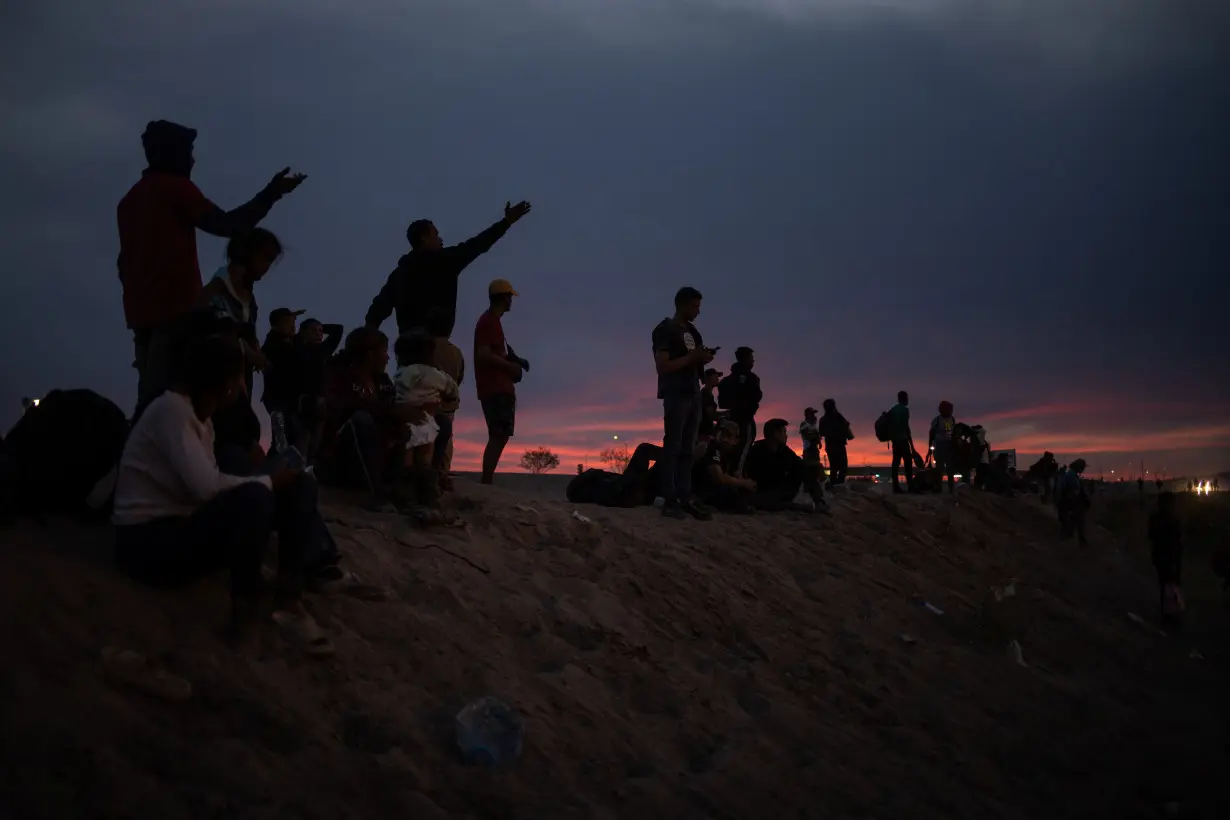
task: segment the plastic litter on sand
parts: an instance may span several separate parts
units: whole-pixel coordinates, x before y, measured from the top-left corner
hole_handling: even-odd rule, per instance
[[[1023,651],[1020,644],[1016,639],[1009,642],[1007,649],[1009,657],[1017,664],[1023,667],[1027,666],[1023,656]]]
[[[468,762],[490,767],[506,766],[516,761],[521,754],[524,735],[524,723],[520,716],[498,699],[488,696],[470,703],[457,714],[455,721],[456,742],[462,755]]]
[[[583,523],[591,523],[591,519],[579,513],[578,511],[574,510],[572,513],[572,517],[579,521]]]

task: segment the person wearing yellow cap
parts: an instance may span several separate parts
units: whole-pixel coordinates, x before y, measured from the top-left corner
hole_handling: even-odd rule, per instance
[[[519,295],[507,279],[494,279],[488,286],[490,308],[480,316],[475,328],[473,361],[477,394],[486,420],[489,439],[483,454],[482,483],[491,484],[502,453],[515,430],[516,400],[515,386],[529,368],[528,362],[515,356],[507,344],[502,325],[502,317],[511,310],[513,299]]]

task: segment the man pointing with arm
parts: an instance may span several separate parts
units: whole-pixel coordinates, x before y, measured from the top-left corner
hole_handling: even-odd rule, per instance
[[[123,288],[123,306],[128,327],[133,330],[139,383],[137,414],[169,385],[172,325],[192,308],[203,288],[197,253],[196,230],[224,237],[254,228],[280,199],[296,189],[306,177],[283,168],[251,201],[225,212],[205,196],[191,180],[197,130],[164,120],[150,122],[141,137],[148,165],[140,179],[121,200],[116,210],[121,250],[116,263]]]
[[[523,201],[516,204],[506,203],[503,218],[476,236],[457,245],[445,247],[437,229],[430,220],[420,219],[410,224],[406,234],[412,250],[401,258],[367,311],[365,323],[369,328],[377,328],[395,311],[399,335],[426,327],[427,316],[434,310],[443,310],[447,315],[447,329],[450,336],[455,324],[459,275],[476,258],[489,250],[511,227],[531,210],[530,203]]]

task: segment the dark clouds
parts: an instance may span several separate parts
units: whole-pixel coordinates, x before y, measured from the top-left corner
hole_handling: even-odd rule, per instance
[[[461,240],[498,218],[505,199],[530,198],[536,210],[466,274],[457,342],[465,349],[487,279],[506,275],[523,295],[507,324],[510,340],[535,363],[522,404],[545,419],[538,437],[596,418],[633,429],[651,417],[648,333],[681,283],[706,293],[702,328],[727,351],[750,343],[783,414],[832,394],[867,422],[904,385],[925,409],[948,397],[970,416],[1057,405],[1087,410],[1030,417],[1028,431],[1002,421],[1001,435],[1112,450],[1176,428],[1199,431],[1225,457],[1230,390],[1225,366],[1227,102],[1224,13],[1214,4],[1178,3],[984,4],[945,0],[868,4],[828,0],[631,3],[465,0],[449,3],[339,2],[91,3],[54,1],[15,10],[0,39],[1,186],[2,342],[8,352],[0,399],[0,424],[13,421],[20,397],[61,385],[90,385],[127,403],[134,385],[115,272],[114,204],[140,171],[139,133],[146,120],[166,116],[199,127],[197,183],[224,208],[239,204],[288,162],[311,178],[267,220],[290,251],[258,296],[266,310],[284,303],[353,326],[403,248],[406,223],[429,215],[448,239]],[[202,269],[208,276],[221,261],[221,243],[201,237]],[[1176,458],[1208,466],[1186,437]]]

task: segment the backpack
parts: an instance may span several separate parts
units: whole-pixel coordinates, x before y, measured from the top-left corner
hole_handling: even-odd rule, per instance
[[[34,515],[46,513],[82,513],[87,511],[87,500],[98,485],[111,474],[120,459],[129,431],[129,420],[117,405],[90,389],[54,390],[23,415],[5,439],[4,449],[17,475],[16,507],[19,512]],[[99,506],[108,505],[105,496]]]
[[[732,373],[726,376],[719,381],[717,388],[717,402],[719,407],[726,410],[731,410],[736,399],[737,383],[735,374]]]
[[[567,487],[566,496],[569,502],[576,504],[597,504],[602,506],[630,508],[640,506],[643,500],[642,477],[628,476],[599,469],[588,469],[572,479]]]
[[[887,443],[892,441],[895,433],[893,420],[891,414],[891,410],[882,412],[877,419],[874,426],[874,431],[878,441]]]

